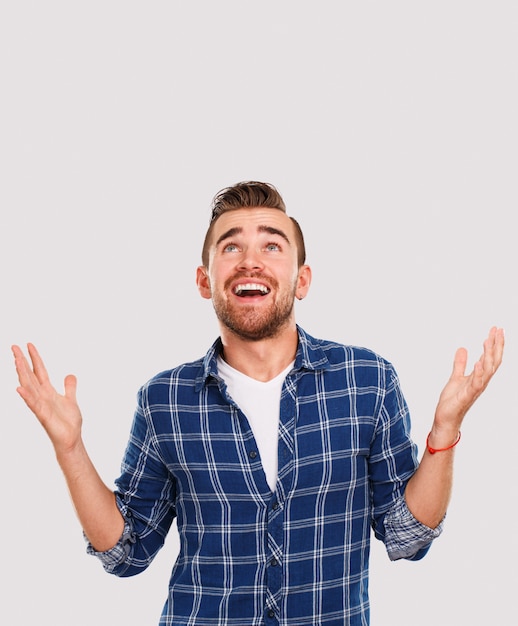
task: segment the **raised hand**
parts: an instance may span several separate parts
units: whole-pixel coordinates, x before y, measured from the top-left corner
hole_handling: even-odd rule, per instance
[[[436,410],[434,428],[454,430],[460,429],[463,418],[479,396],[483,393],[502,361],[504,345],[504,334],[503,329],[492,327],[484,344],[483,354],[475,364],[472,372],[466,375],[465,371],[468,357],[467,352],[464,348],[459,348],[456,352],[452,374],[440,396]]]
[[[502,361],[504,342],[504,330],[493,327],[484,343],[483,354],[474,366],[472,372],[466,375],[467,351],[460,347],[455,354],[453,371],[439,398],[433,423],[427,442],[428,452],[424,453],[419,467],[407,485],[405,493],[406,502],[414,517],[430,528],[435,528],[444,517],[450,499],[453,477],[453,448],[459,440],[461,424],[466,414],[478,397],[483,393]]]
[[[64,395],[59,394],[50,382],[44,363],[34,345],[28,343],[28,351],[32,364],[32,368],[20,348],[16,345],[12,347],[19,383],[18,392],[29,408],[36,416],[46,431],[57,452],[65,453],[74,448],[81,440],[81,432],[82,418],[76,399],[76,390],[77,382],[75,376],[69,374],[64,381]]]
[[[32,364],[32,368],[19,346],[12,347],[20,385],[16,390],[44,427],[54,446],[57,458],[65,476],[77,514],[86,535],[97,550],[107,550],[115,545],[123,531],[124,521],[116,503],[114,494],[103,482],[89,458],[81,437],[82,417],[76,399],[76,377],[71,375],[65,378],[63,395],[59,394],[51,384],[46,369],[40,356],[34,345],[28,343],[28,351]]]

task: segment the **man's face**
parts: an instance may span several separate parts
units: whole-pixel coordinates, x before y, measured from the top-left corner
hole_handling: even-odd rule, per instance
[[[280,210],[260,207],[234,210],[223,214],[214,225],[210,248],[208,268],[198,267],[197,283],[202,295],[213,300],[214,309],[221,324],[241,338],[255,341],[272,337],[294,322],[293,302],[296,296],[304,296],[309,286],[309,269],[306,265],[298,269],[294,227],[289,217]]]

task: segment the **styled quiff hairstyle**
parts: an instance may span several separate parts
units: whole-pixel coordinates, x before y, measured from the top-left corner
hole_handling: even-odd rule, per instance
[[[247,208],[257,208],[261,207],[277,209],[286,213],[286,206],[278,190],[272,184],[256,181],[245,181],[223,189],[214,196],[211,206],[211,220],[204,241],[202,252],[202,262],[204,266],[208,267],[211,238],[214,225],[218,218],[225,212]],[[306,257],[305,247],[303,234],[299,224],[293,217],[289,218],[294,223],[298,261],[299,267],[304,265]]]

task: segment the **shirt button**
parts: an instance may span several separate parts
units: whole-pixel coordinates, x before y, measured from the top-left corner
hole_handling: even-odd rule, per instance
[[[275,567],[276,566],[278,565],[278,560],[274,557],[273,557],[270,562],[271,566]]]
[[[277,510],[279,508],[279,504],[276,500],[272,505],[272,509],[275,510]]]
[[[249,458],[251,459],[255,459],[257,456],[257,452],[254,450],[253,450],[249,452]]]
[[[273,610],[269,610],[267,614],[269,618],[274,618],[275,616],[275,612]]]

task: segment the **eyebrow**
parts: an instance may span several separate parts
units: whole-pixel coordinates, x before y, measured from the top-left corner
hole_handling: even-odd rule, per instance
[[[279,236],[283,238],[288,244],[292,244],[284,231],[273,227],[264,225],[260,225],[257,230],[259,232],[266,233]],[[226,239],[231,238],[243,232],[243,227],[233,227],[221,235],[216,242],[216,246]]]

